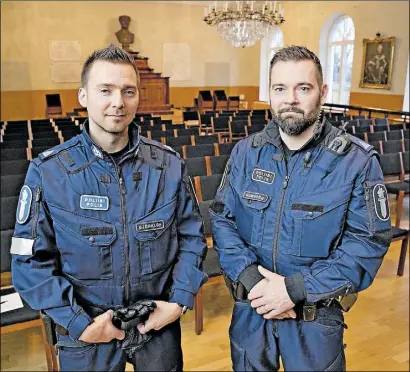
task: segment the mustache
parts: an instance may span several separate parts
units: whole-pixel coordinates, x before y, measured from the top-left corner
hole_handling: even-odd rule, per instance
[[[108,113],[105,115],[110,116],[116,116],[127,115],[127,112],[111,112],[113,113]]]
[[[301,114],[305,115],[303,114],[305,114],[304,110],[301,109],[296,107],[287,107],[289,108],[285,108],[278,110],[278,114],[280,114],[288,112],[293,112]]]

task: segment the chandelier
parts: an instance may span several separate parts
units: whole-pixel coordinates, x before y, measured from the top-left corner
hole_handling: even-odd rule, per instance
[[[263,2],[249,1],[230,1],[220,2],[215,1],[208,7],[204,9],[204,20],[208,25],[216,27],[222,38],[232,43],[233,47],[248,47],[253,45],[270,31],[272,27],[281,24],[285,22],[284,15],[284,8],[280,5],[277,10],[276,1],[267,1]],[[232,3],[236,3],[236,5],[232,7]],[[254,3],[264,3],[259,5]]]

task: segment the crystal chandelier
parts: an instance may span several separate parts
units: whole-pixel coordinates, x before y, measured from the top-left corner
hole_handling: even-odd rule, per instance
[[[208,25],[212,26],[216,25],[217,31],[221,34],[222,38],[232,43],[233,47],[248,47],[254,45],[257,41],[261,39],[270,31],[272,27],[281,24],[285,22],[284,15],[284,8],[279,4],[278,11],[276,8],[276,1],[257,2],[262,4],[258,7],[255,1],[235,1],[236,5],[232,9],[231,2],[225,1],[222,6],[218,9],[216,1],[208,7],[204,9],[204,20]]]

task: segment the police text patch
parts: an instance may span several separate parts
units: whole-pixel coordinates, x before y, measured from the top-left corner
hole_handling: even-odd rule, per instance
[[[164,220],[160,220],[156,221],[152,221],[148,222],[137,223],[136,228],[137,228],[137,232],[145,232],[159,230],[164,228],[165,224]]]
[[[31,206],[32,200],[32,192],[30,188],[26,185],[24,185],[21,190],[19,198],[18,203],[16,214],[16,220],[19,224],[23,224],[28,220],[30,213]]]
[[[243,198],[249,200],[262,202],[266,202],[268,199],[268,195],[260,193],[248,191],[245,191],[243,195]]]
[[[108,210],[109,206],[109,198],[105,196],[91,195],[81,195],[80,202],[80,208],[82,209],[95,210],[100,210],[104,211]]]
[[[274,181],[275,177],[275,173],[261,169],[257,168],[255,168],[252,173],[252,180],[269,184],[272,184]]]
[[[373,198],[376,215],[379,219],[383,221],[387,221],[390,217],[390,212],[388,200],[388,195],[386,187],[382,184],[376,184],[373,188]]]

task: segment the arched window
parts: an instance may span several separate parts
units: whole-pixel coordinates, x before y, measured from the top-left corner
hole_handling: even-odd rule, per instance
[[[284,38],[283,33],[279,28],[275,28],[274,30],[262,39],[261,46],[261,53],[260,76],[260,80],[259,101],[269,101],[269,68],[270,62],[274,54],[280,49],[284,46]]]
[[[329,87],[329,93],[326,101],[330,103],[342,104],[349,105],[351,82],[353,59],[354,48],[355,30],[353,20],[347,16],[341,16],[334,21],[329,30],[327,48],[327,58],[325,80]]]

